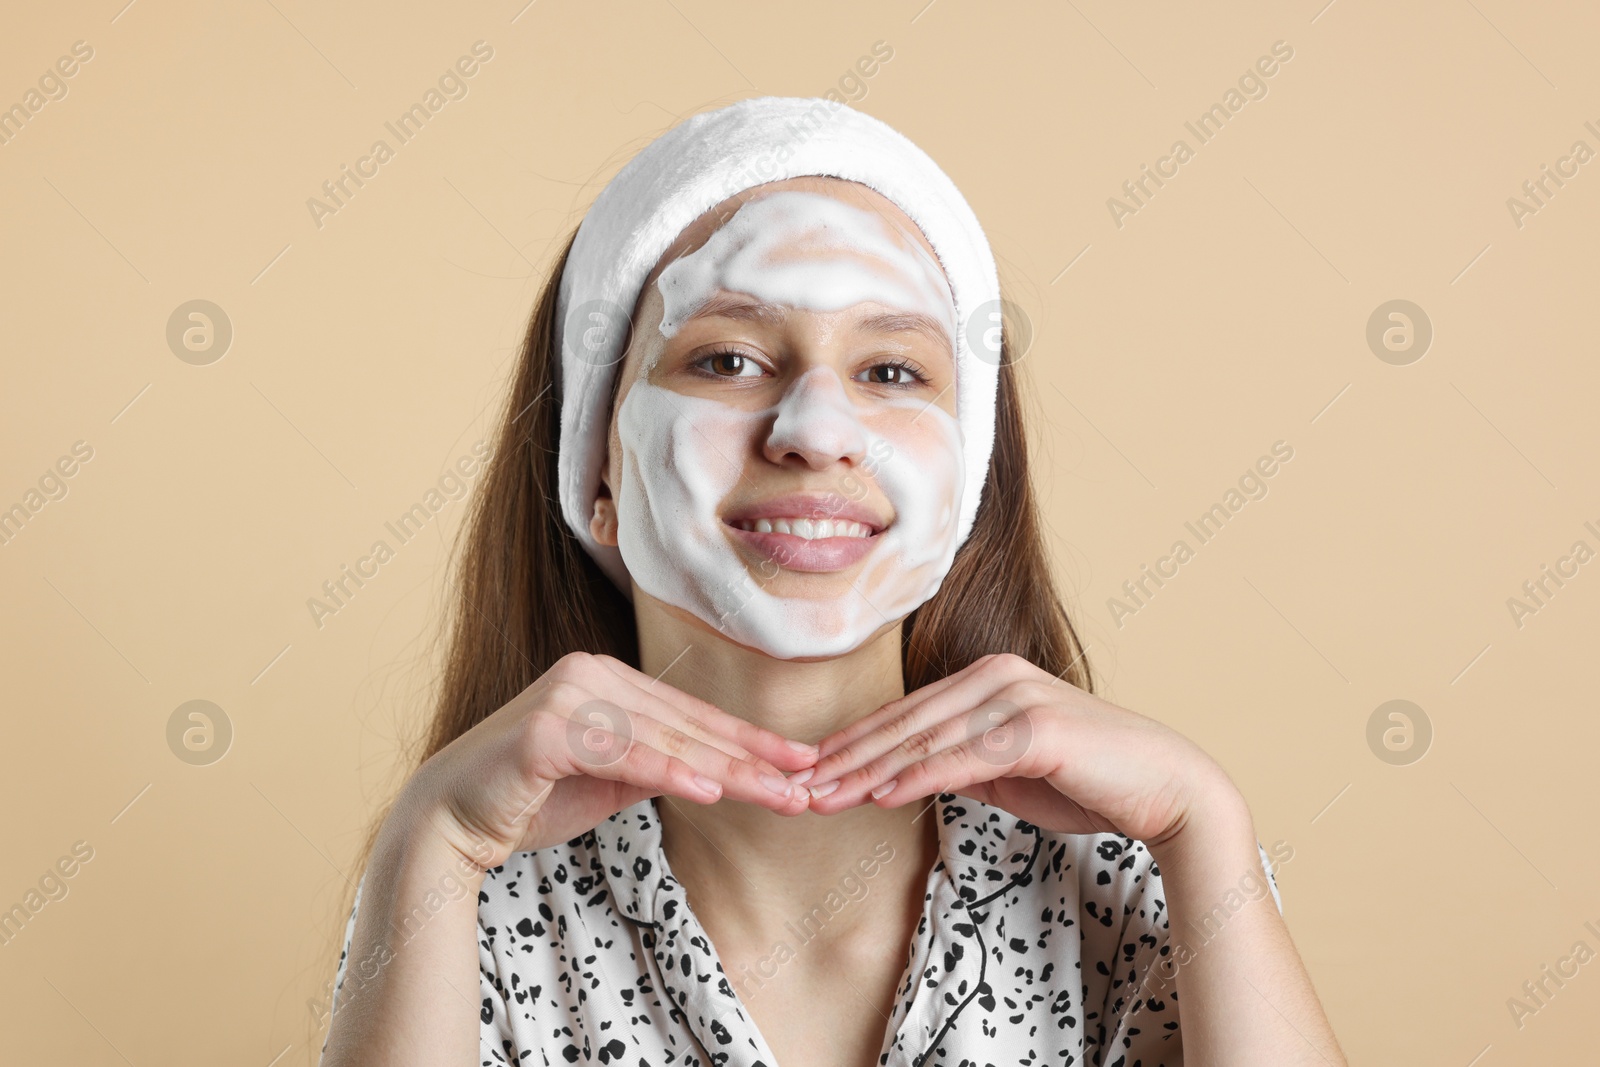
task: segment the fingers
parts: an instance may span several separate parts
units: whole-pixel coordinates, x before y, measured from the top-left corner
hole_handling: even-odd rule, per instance
[[[809,781],[812,787],[838,778],[911,741],[943,720],[964,714],[973,735],[980,734],[992,725],[992,712],[1017,709],[984,707],[1012,680],[1003,671],[983,670],[992,658],[986,657],[944,680],[916,691],[907,698],[908,703],[893,702],[862,721],[874,723],[869,729],[859,730],[855,727],[823,740],[826,747],[833,736],[852,734],[849,741],[825,748]],[[929,747],[923,754],[936,750]]]
[[[584,672],[579,684],[601,698],[636,712],[642,713],[736,758],[751,760],[770,775],[781,776],[780,768],[769,760],[753,752],[734,737],[719,728],[729,723],[737,723],[760,732],[756,727],[662,683],[652,688],[638,684],[636,678],[650,682],[649,677],[609,657],[592,657],[597,663]],[[679,698],[678,703],[668,699],[674,694]]]
[[[808,805],[809,797],[803,787],[790,784],[785,776],[761,761],[733,756],[682,731],[647,717],[634,716],[638,731],[634,738],[656,750],[687,763],[698,772],[719,783],[728,798],[750,802],[785,813],[797,813]]]
[[[824,758],[846,747],[898,717],[921,706],[931,698],[975,674],[980,667],[995,658],[995,653],[980,658],[961,670],[915,690],[900,699],[891,702],[846,727],[823,738],[819,743],[819,755]]]
[[[832,814],[871,800],[882,806],[894,806],[919,797],[960,788],[1006,776],[1038,774],[1028,757],[1033,751],[1034,719],[1029,713],[1002,699],[980,705],[973,713],[952,715],[906,738],[860,766],[843,771],[813,789],[811,809],[819,814]],[[828,790],[818,797],[816,789]]]
[[[713,733],[731,740],[747,753],[758,756],[785,770],[797,770],[811,765],[817,755],[817,747],[788,739],[727,712],[707,702],[699,700],[669,684],[658,680],[613,657],[602,655],[594,658],[613,674],[672,707],[688,722],[697,722]]]
[[[983,791],[975,786],[1009,776],[1013,772],[1003,766],[987,762],[981,755],[980,741],[974,740],[942,751],[902,769],[891,778],[874,786],[866,795],[880,807],[891,808],[941,793],[965,791],[969,794]]]
[[[637,786],[651,791],[653,795],[666,794],[704,804],[720,800],[725,792],[723,785],[712,776],[702,774],[685,760],[669,755],[631,738],[596,726],[590,731],[587,742],[597,762],[583,764],[583,773],[588,776]]]
[[[583,701],[567,715],[556,711],[534,717],[532,749],[555,764],[553,770],[561,776],[582,775],[626,782],[705,802],[722,797],[757,804],[783,814],[796,814],[806,808],[810,796],[768,765],[730,754],[675,727],[598,697]],[[714,798],[692,780],[698,774],[716,785],[718,792]],[[643,771],[651,775],[647,778],[630,777]]]

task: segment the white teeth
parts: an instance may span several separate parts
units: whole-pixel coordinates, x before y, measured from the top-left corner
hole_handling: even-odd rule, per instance
[[[872,535],[871,526],[851,521],[796,517],[749,520],[740,520],[737,525],[741,529],[752,532],[789,534],[808,540],[825,539],[835,537],[866,538]]]

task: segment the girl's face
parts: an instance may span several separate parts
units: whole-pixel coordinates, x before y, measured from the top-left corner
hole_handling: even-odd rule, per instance
[[[638,591],[687,612],[728,639],[785,660],[829,657],[851,652],[934,595],[953,560],[963,478],[962,439],[955,417],[955,311],[948,284],[924,235],[892,202],[860,184],[825,178],[797,178],[749,189],[707,213],[685,230],[645,283],[618,386],[604,491],[591,526],[598,541],[617,545]]]

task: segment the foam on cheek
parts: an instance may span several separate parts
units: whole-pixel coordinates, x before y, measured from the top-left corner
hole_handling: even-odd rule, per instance
[[[635,583],[648,594],[688,611],[714,624],[731,610],[735,579],[745,571],[716,515],[717,504],[741,477],[744,451],[723,454],[711,441],[723,441],[728,448],[738,448],[751,431],[735,408],[701,398],[681,395],[641,379],[631,387],[617,415],[623,474],[617,496],[619,549]]]
[[[896,513],[894,522],[880,537],[881,542],[867,558],[855,591],[880,615],[895,619],[915,609],[936,593],[952,563],[956,548],[957,514],[964,487],[963,444],[958,422],[943,410],[923,402],[906,400],[889,405],[900,410],[879,420],[888,423],[880,433],[869,428],[869,458],[865,465]]]
[[[767,588],[781,573],[775,560],[749,565],[717,512],[744,473],[744,462],[776,428],[799,383],[777,407],[752,412],[640,381],[630,389],[618,414],[623,474],[617,497],[620,550],[635,582],[649,595],[694,614],[735,641],[781,659],[841,655],[862,645],[877,629],[917,608],[938,590],[955,554],[956,508],[962,491],[961,439],[957,422],[943,410],[914,401],[892,401],[867,422],[851,419],[861,441],[860,462],[828,489],[845,499],[861,500],[875,483],[895,512],[894,522],[882,534],[850,587],[824,598],[779,597]]]
[[[665,306],[659,328],[663,337],[674,337],[685,319],[718,290],[750,294],[768,302],[819,311],[839,310],[869,299],[896,308],[921,311],[946,324],[954,338],[954,303],[942,271],[919,245],[896,241],[884,217],[816,192],[784,189],[744,204],[700,249],[667,265],[656,281]],[[795,248],[846,250],[855,255],[794,258]],[[860,256],[877,261],[882,269],[869,269]]]

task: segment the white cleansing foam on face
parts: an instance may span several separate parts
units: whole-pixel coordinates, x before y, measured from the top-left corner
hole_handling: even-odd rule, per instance
[[[667,265],[656,281],[665,306],[659,328],[663,337],[673,338],[683,321],[718,290],[754,295],[769,302],[820,311],[835,311],[870,299],[894,308],[920,311],[943,323],[953,340],[955,311],[948,284],[935,260],[910,238],[896,240],[885,217],[820,193],[789,189],[770,194],[747,203],[698,250]],[[798,258],[796,254],[818,249],[849,251],[855,255],[826,259]],[[861,261],[861,255],[876,261],[871,267]]]
[[[616,494],[619,550],[635,583],[649,595],[693,614],[737,642],[782,659],[836,656],[859,648],[874,632],[917,608],[937,591],[953,560],[964,477],[963,444],[957,420],[927,399],[877,396],[852,400],[848,384],[829,366],[814,366],[792,380],[772,407],[756,411],[651,383],[647,366],[628,390],[618,414],[622,475]],[[912,240],[896,241],[884,217],[817,193],[784,189],[747,203],[698,250],[669,264],[658,280],[664,303],[662,335],[672,337],[686,317],[717,291],[745,294],[769,303],[832,312],[869,300],[895,310],[923,312],[954,328],[954,304],[938,265]],[[808,487],[844,500],[862,500],[874,485],[894,510],[893,520],[861,562],[839,577],[813,575],[814,588],[834,587],[829,595],[776,596],[767,589],[781,574],[781,561],[753,560],[719,513],[742,479],[759,474],[764,444],[784,452],[836,457],[823,478],[808,479]]]

